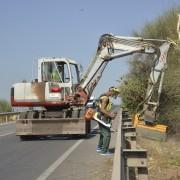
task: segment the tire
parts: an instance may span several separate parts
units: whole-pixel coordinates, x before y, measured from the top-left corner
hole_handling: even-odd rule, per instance
[[[29,139],[27,138],[29,137],[23,135],[19,136],[19,137],[21,141],[25,141]]]
[[[28,135],[23,135],[19,136],[19,137],[21,141],[26,141],[35,140],[36,138],[36,136]]]

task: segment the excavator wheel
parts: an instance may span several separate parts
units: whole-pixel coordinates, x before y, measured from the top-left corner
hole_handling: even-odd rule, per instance
[[[19,136],[21,141],[24,141],[31,140],[31,136],[24,135],[20,135],[22,136]]]
[[[40,137],[36,136],[30,135],[22,135],[20,136],[19,136],[21,141],[28,141],[35,140]]]

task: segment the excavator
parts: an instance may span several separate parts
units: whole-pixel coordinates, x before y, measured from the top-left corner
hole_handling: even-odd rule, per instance
[[[156,120],[156,110],[158,108],[164,74],[167,64],[167,56],[171,43],[170,41],[158,39],[145,39],[141,37],[134,37],[118,36],[111,34],[104,34],[100,37],[95,56],[83,75],[79,64],[77,64],[74,60],[67,58],[42,58],[38,60],[38,78],[30,82],[22,82],[14,84],[11,89],[11,103],[13,107],[28,107],[30,110],[20,113],[19,118],[16,123],[16,135],[21,137],[22,141],[28,137],[35,136],[58,135],[73,135],[78,134],[85,135],[90,132],[90,121],[86,121],[84,118],[84,114],[86,109],[86,105],[90,99],[94,89],[102,76],[105,69],[110,61],[138,53],[145,54],[151,54],[153,57],[153,66],[151,70],[142,116],[144,122],[142,126],[146,128],[149,123],[151,124],[151,128],[158,128],[153,125]],[[154,88],[159,83],[158,97],[155,103],[151,100]],[[140,117],[136,115],[135,126],[138,126]],[[166,126],[162,128],[165,133],[167,128]]]

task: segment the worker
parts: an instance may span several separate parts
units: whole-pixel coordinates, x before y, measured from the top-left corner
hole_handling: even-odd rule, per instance
[[[57,69],[53,69],[53,71],[51,77],[52,81],[60,81],[60,77]]]
[[[97,107],[98,115],[99,119],[101,119],[104,123],[111,124],[111,120],[115,119],[115,118],[117,114],[116,112],[111,112],[112,107],[112,103],[111,103],[109,98],[111,97],[116,98],[120,92],[118,88],[112,87],[108,89],[108,91],[100,96],[99,99]],[[99,152],[100,152],[101,155],[110,155],[113,153],[109,152],[109,147],[111,136],[111,131],[110,127],[108,127],[101,123],[99,123],[99,127],[100,135],[99,140],[96,151]]]

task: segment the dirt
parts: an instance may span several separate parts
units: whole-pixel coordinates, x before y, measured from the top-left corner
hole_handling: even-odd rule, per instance
[[[91,175],[93,177],[87,179],[100,180],[110,180],[112,175],[112,174],[113,158],[111,157],[106,157],[104,160],[104,161],[98,169],[98,170],[93,172]]]
[[[174,137],[176,136],[172,137],[169,137],[167,141],[165,142],[161,142],[148,139],[141,137],[137,137],[137,142],[141,147],[142,148],[147,149],[148,153],[148,165],[149,179],[152,180],[180,180],[180,137]]]

